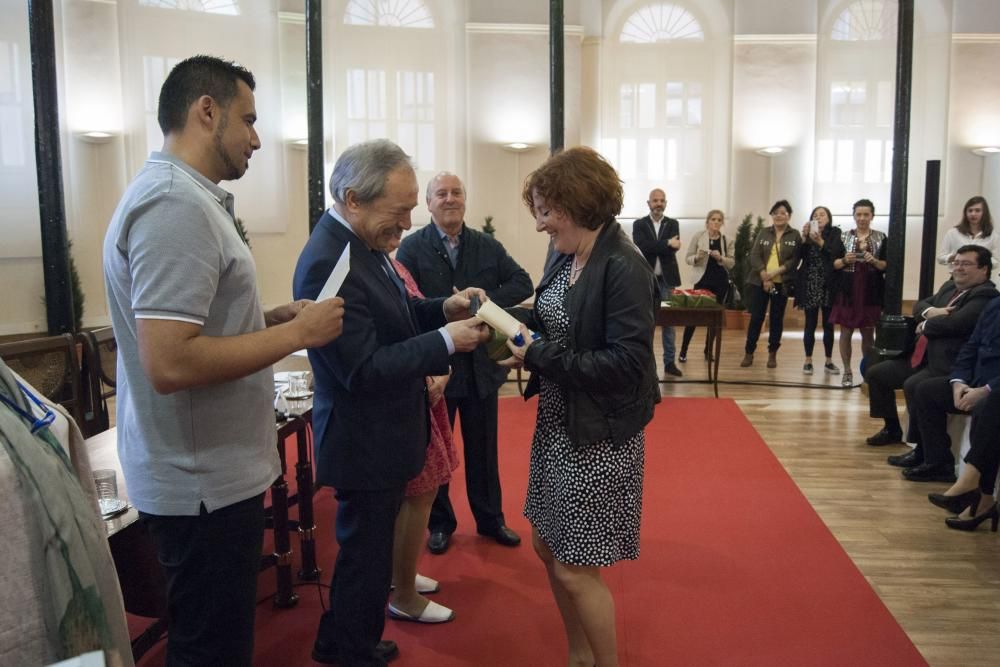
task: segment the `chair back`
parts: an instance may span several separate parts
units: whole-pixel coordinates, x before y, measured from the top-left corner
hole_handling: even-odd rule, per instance
[[[110,427],[110,414],[107,399],[116,395],[117,345],[112,327],[106,327],[77,334],[83,345],[84,353],[82,367],[82,381],[85,398],[84,418],[86,423],[85,434],[89,436],[106,430]]]
[[[84,409],[81,393],[80,365],[75,341],[71,333],[56,336],[39,338],[0,344],[0,356],[10,368],[22,377],[52,402],[60,404],[81,427],[84,425]]]

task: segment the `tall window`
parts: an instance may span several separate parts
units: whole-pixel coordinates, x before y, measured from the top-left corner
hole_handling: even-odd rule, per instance
[[[713,43],[696,11],[671,3],[649,3],[633,8],[621,21],[608,45],[606,62],[609,96],[605,99],[600,150],[616,166],[625,182],[625,216],[644,215],[649,190],[663,187],[668,193],[671,215],[701,215],[711,207],[712,154],[715,113],[727,101],[714,99],[715,89],[707,83],[714,80],[728,53]],[[724,127],[725,112],[721,111],[719,127]]]
[[[418,171],[424,176],[453,165],[438,164],[445,152],[446,134],[438,123],[446,122],[445,102],[447,90],[442,84],[447,78],[447,58],[443,57],[444,33],[428,5],[419,0],[350,0],[343,11],[334,41],[344,46],[332,55],[337,65],[333,70],[344,86],[343,93],[334,98],[335,153],[362,140],[385,137],[395,141],[413,158]]]
[[[844,4],[820,37],[820,75],[817,90],[818,95],[815,170],[816,200],[838,211],[849,210],[851,202],[863,196],[872,198],[880,209],[887,203],[891,177],[896,21],[898,5],[895,0],[856,0]]]

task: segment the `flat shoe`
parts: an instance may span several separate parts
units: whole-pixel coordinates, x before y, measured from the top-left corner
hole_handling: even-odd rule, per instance
[[[390,602],[387,607],[389,617],[398,620],[429,624],[434,624],[448,622],[454,619],[454,612],[450,609],[430,600],[428,604],[419,616],[414,616],[395,608]]]
[[[415,589],[418,594],[431,594],[439,592],[440,588],[440,584],[437,580],[418,574],[415,577]],[[389,590],[394,590],[395,586],[391,585]]]

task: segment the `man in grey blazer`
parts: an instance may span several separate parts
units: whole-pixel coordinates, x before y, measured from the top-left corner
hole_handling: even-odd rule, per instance
[[[654,272],[662,301],[666,301],[672,290],[680,285],[679,269],[676,255],[681,246],[678,221],[664,215],[667,202],[665,192],[660,189],[655,189],[650,192],[647,204],[651,214],[635,220],[632,233],[634,241]],[[675,363],[675,333],[673,327],[662,327],[662,344],[664,352],[663,366],[665,374],[678,377],[683,375]]]
[[[426,201],[433,221],[419,231],[404,238],[397,253],[397,260],[405,265],[427,298],[446,297],[456,288],[477,287],[483,289],[491,300],[501,307],[517,306],[532,294],[533,286],[529,275],[492,236],[471,228],[464,223],[466,194],[462,181],[455,174],[440,172],[427,184]],[[502,509],[498,464],[497,433],[498,390],[505,380],[508,371],[489,359],[484,344],[471,352],[451,357],[452,376],[445,390],[449,418],[454,426],[455,415],[460,414],[467,494],[478,533],[506,546],[518,546],[520,537],[506,525]],[[428,548],[432,553],[441,554],[447,550],[457,523],[449,495],[449,485],[441,485],[430,514]]]

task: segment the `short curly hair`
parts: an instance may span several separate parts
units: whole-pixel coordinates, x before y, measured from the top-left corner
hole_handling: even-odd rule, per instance
[[[554,155],[528,176],[523,187],[522,199],[534,216],[534,194],[541,196],[549,206],[564,213],[578,226],[592,230],[614,220],[623,208],[623,192],[622,181],[615,170],[607,160],[591,148],[581,146],[565,150]]]

